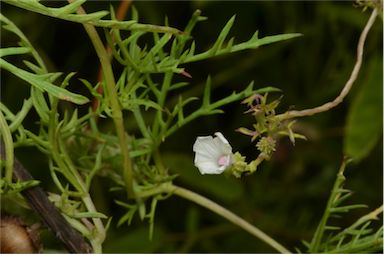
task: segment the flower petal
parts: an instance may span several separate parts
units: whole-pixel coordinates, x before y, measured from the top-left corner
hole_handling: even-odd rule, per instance
[[[216,162],[211,161],[209,162],[203,162],[195,164],[196,168],[197,166],[201,174],[221,174],[226,168],[226,166],[221,166],[219,167],[216,163]]]
[[[199,170],[201,174],[220,174],[227,168],[232,164],[232,148],[229,143],[225,138],[220,132],[216,132],[214,138],[211,136],[198,137],[195,142],[193,146],[193,151],[196,153],[194,161],[195,165]],[[223,158],[226,160],[224,164],[223,159],[219,158]]]
[[[229,143],[227,139],[225,138],[221,132],[215,132],[215,134],[214,132],[215,136],[219,138],[221,142],[229,145]]]
[[[193,151],[197,153],[210,155],[208,156],[212,157],[219,157],[221,153],[220,150],[220,145],[216,143],[212,137],[211,136],[207,136],[205,137],[198,137],[193,147]]]

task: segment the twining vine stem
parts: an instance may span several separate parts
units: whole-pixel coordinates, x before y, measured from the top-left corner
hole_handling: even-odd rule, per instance
[[[232,212],[228,210],[220,205],[205,197],[190,190],[174,185],[170,183],[165,183],[151,190],[146,191],[136,194],[140,197],[146,197],[155,195],[160,193],[164,193],[177,195],[185,199],[189,200],[210,210],[226,219],[236,225],[243,229],[249,233],[263,241],[281,253],[291,253],[290,251],[259,229]]]
[[[282,114],[275,116],[283,120],[299,117],[308,116],[327,111],[335,107],[340,104],[349,92],[352,86],[356,80],[358,76],[361,66],[363,57],[364,47],[365,42],[369,31],[374,23],[377,16],[377,9],[374,9],[360,36],[358,43],[357,50],[357,58],[354,67],[350,76],[344,87],[339,95],[332,101],[324,104],[320,106],[314,108],[301,110],[297,111],[297,110],[288,111]]]
[[[237,215],[228,210],[203,196],[184,188],[176,186],[173,186],[173,194],[177,195],[184,198],[196,203],[212,211],[238,226],[266,243],[281,253],[291,253],[286,248],[259,229],[243,219]]]

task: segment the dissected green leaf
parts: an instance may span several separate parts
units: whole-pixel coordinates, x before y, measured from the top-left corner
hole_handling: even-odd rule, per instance
[[[162,110],[160,106],[156,103],[150,100],[146,99],[132,99],[130,98],[125,101],[122,102],[123,107],[126,109],[132,109],[137,107],[138,106],[144,106],[146,111],[149,108],[153,108],[157,110]]]
[[[33,103],[31,98],[25,100],[21,109],[16,115],[12,122],[12,123],[9,127],[12,133],[14,131],[19,127],[26,116],[29,112],[31,108]]]
[[[25,54],[30,52],[32,51],[28,48],[24,47],[9,47],[7,48],[1,48],[0,51],[0,58],[8,55],[12,55]]]
[[[235,15],[231,17],[231,18],[226,24],[222,30],[215,43],[211,49],[210,48],[211,53],[216,54],[217,51],[223,48],[222,47],[222,46],[228,34],[234,23],[236,15]]]
[[[62,19],[74,22],[83,23],[89,23],[95,26],[132,30],[149,31],[153,32],[166,33],[178,34],[182,33],[178,29],[170,27],[164,26],[160,26],[149,24],[140,24],[133,20],[127,21],[105,20],[100,19],[105,16],[110,12],[106,11],[98,11],[93,13],[83,14],[72,14],[69,12],[77,10],[78,5],[86,1],[82,0],[78,3],[75,3],[79,1],[77,1],[60,8],[53,8],[45,6],[38,1],[24,0],[3,0],[3,2],[28,10],[39,13],[45,15]]]
[[[60,99],[72,102],[78,104],[84,104],[88,102],[88,98],[81,95],[70,92],[47,81],[46,80],[46,76],[38,75],[30,73],[11,64],[0,58],[0,68],[3,68],[37,88],[41,91],[45,91],[49,94]]]
[[[56,9],[56,13],[57,12],[59,17],[64,15],[76,12],[79,7],[84,3],[87,1],[85,0],[77,0],[73,2],[68,4],[67,5]]]
[[[211,93],[211,78],[212,77],[208,76],[204,90],[203,96],[203,100],[202,107],[208,107],[210,103]]]
[[[88,14],[72,14],[57,16],[58,18],[64,17],[69,20],[82,23],[94,22],[98,22],[102,21],[100,19],[105,16],[109,14],[108,13],[107,11],[99,11],[97,12],[96,12]]]
[[[46,72],[41,67],[34,64],[29,61],[25,60],[23,60],[23,63],[35,73],[38,74],[42,74]]]
[[[78,212],[73,214],[72,213],[71,217],[76,218],[100,218],[107,219],[108,217],[102,213],[98,212]]]
[[[303,35],[299,33],[291,33],[289,34],[284,34],[269,36],[264,37],[260,39],[252,37],[249,41],[233,46],[231,52],[234,52],[247,49],[254,49],[259,47],[265,45],[285,40],[287,40],[301,36]]]
[[[37,88],[33,86],[31,88],[31,96],[34,107],[36,110],[40,118],[40,121],[43,123],[48,123],[49,121],[49,108],[44,96],[43,92]]]
[[[189,54],[182,62],[184,63],[188,63],[203,60],[212,57],[224,54],[231,53],[248,49],[255,49],[261,46],[281,41],[291,39],[297,37],[302,36],[302,34],[298,33],[283,34],[271,36],[267,36],[260,39],[257,38],[257,31],[251,38],[251,39],[245,42],[233,46],[233,40],[231,39],[228,46],[220,49],[214,50],[209,50],[205,52],[194,55]],[[219,39],[218,39],[215,44],[217,43],[221,45]]]

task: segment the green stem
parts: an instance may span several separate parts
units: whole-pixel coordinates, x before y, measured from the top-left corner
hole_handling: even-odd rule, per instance
[[[104,242],[106,235],[105,229],[103,224],[100,218],[92,218],[93,223],[95,227],[96,236],[95,237],[91,237],[90,240],[93,250],[94,253],[102,253],[102,243]],[[97,212],[97,209],[96,209],[92,200],[88,192],[84,192],[86,193],[84,197],[82,197],[82,200],[86,207],[89,212]],[[85,188],[85,184],[83,182],[82,184],[83,188]]]
[[[60,142],[60,150],[59,154],[61,154],[61,159],[66,166],[67,169],[71,172],[74,177],[74,181],[76,182],[76,186],[78,186],[78,191],[82,192],[81,198],[88,212],[94,213],[98,212],[89,193],[87,185],[83,180],[83,179],[77,170],[76,170],[74,165],[68,154],[66,149],[60,137],[56,137],[55,141]],[[105,240],[106,234],[104,226],[100,218],[92,218],[92,221],[95,227],[95,232],[91,235],[89,239],[91,243],[94,253],[102,253],[102,244]]]
[[[9,127],[1,110],[0,111],[0,133],[3,137],[5,149],[5,178],[7,182],[11,183],[12,181],[13,167],[14,157],[13,144],[12,135],[10,131]],[[2,172],[0,172],[0,176],[2,176]],[[0,145],[2,145],[1,142]]]
[[[291,253],[287,249],[273,239],[269,236],[259,229],[235,214],[214,202],[196,193],[181,187],[173,186],[173,193],[179,196],[189,200],[198,204],[210,210],[226,219],[236,225],[237,225],[254,236],[258,238],[266,243],[281,253]]]
[[[25,46],[31,50],[31,54],[42,69],[43,73],[47,73],[48,72],[43,60],[42,59],[36,50],[27,38],[19,28],[12,22],[4,16],[5,15],[0,14],[0,20],[1,20],[8,24],[7,25],[11,27],[15,34],[20,37],[21,40],[26,44]]]
[[[146,138],[150,139],[150,135],[151,136],[145,122],[142,112],[140,108],[140,106],[136,105],[132,110],[134,116],[138,126],[140,130],[142,135]],[[136,99],[136,93],[134,93],[134,99]]]
[[[173,75],[173,72],[166,72],[164,76],[163,82],[161,88],[161,90],[158,97],[158,104],[161,108],[162,107],[164,106],[168,91],[171,84],[172,79]],[[163,128],[164,122],[163,117],[163,113],[162,111],[158,111],[153,126],[153,136],[158,138],[155,143],[157,147],[158,146],[163,138],[162,136],[164,131]]]
[[[166,137],[167,125],[164,121],[163,118],[163,111],[158,111],[153,123],[152,136],[154,140],[153,144],[155,153],[154,152],[154,156],[155,158],[158,154],[158,148],[161,143],[165,138]],[[172,82],[173,72],[167,72],[164,76],[163,82],[161,88],[161,90],[158,97],[158,104],[161,108],[162,107],[164,106],[168,91]],[[163,167],[158,168],[160,169],[161,173],[165,173],[164,167]]]
[[[123,58],[126,63],[123,65],[128,65],[132,67],[134,70],[139,72],[140,71],[138,67],[131,57],[126,46],[125,45],[124,46],[120,35],[120,31],[116,29],[113,29],[114,38],[118,45],[119,45],[119,49],[121,50],[122,57],[123,56],[125,57]],[[112,46],[113,44],[113,40],[112,37],[109,43],[111,43]]]
[[[150,138],[150,133],[149,133],[143,117],[140,109],[138,105],[136,108],[132,110],[134,116],[140,130],[142,135],[146,138]]]
[[[273,248],[281,253],[292,253],[276,241],[259,229],[235,214],[216,203],[210,200],[203,196],[184,188],[176,186],[170,183],[166,183],[159,186],[155,189],[139,193],[138,192],[138,196],[142,197],[146,197],[155,195],[160,193],[164,193],[174,194],[184,198],[202,206],[210,210],[226,219],[236,225],[240,227],[257,238],[263,241],[269,245]]]
[[[130,158],[124,126],[121,107],[120,108],[119,99],[116,90],[115,91],[116,83],[114,77],[112,68],[108,54],[94,26],[84,23],[83,25],[91,40],[97,54],[99,58],[103,71],[104,76],[106,83],[106,91],[109,98],[109,102],[112,109],[112,116],[115,126],[118,138],[123,160],[123,175],[124,179],[127,189],[128,196],[134,198],[133,181],[133,174],[131,158]],[[77,12],[79,14],[85,14],[85,11],[80,7]],[[73,2],[75,0],[68,0],[69,2]]]
[[[346,234],[355,230],[357,230],[358,227],[364,224],[369,221],[378,219],[378,215],[383,212],[383,205],[382,205],[373,211],[361,217],[354,223],[350,226],[339,233],[332,238],[333,241],[342,238]]]
[[[49,142],[51,145],[51,153],[54,160],[59,167],[60,171],[79,193],[81,193],[81,199],[85,206],[88,212],[95,213],[97,212],[89,193],[86,185],[78,171],[76,169],[73,163],[68,154],[65,146],[60,135],[60,125],[58,122],[58,112],[57,114],[58,99],[54,97],[51,103],[51,108],[48,134],[49,138]],[[102,244],[105,238],[106,234],[104,226],[100,218],[92,218],[93,223],[95,230],[90,230],[91,233],[86,234],[90,241],[93,249],[93,253],[102,253]],[[67,221],[73,226],[78,229],[80,228],[73,224],[71,220]],[[85,232],[79,231],[83,234]]]
[[[166,172],[166,168],[165,167],[158,148],[155,148],[153,155],[154,162],[156,166],[156,168],[158,168],[160,172],[160,173],[164,173]]]
[[[311,243],[309,250],[310,253],[315,253],[319,251],[319,248],[325,231],[326,225],[327,222],[331,212],[330,212],[334,202],[336,199],[337,195],[340,195],[339,189],[342,184],[345,180],[345,178],[343,174],[345,169],[348,162],[349,161],[345,158],[344,158],[341,165],[335,182],[324,213],[322,218],[317,228]]]
[[[48,16],[57,18],[73,22],[82,23],[86,22],[94,26],[110,28],[114,28],[126,30],[136,30],[153,32],[164,33],[180,34],[182,32],[175,28],[170,27],[166,26],[161,26],[149,24],[140,24],[133,20],[126,21],[108,20],[102,20],[100,19],[109,13],[106,11],[100,11],[88,14],[88,19],[85,19],[86,17],[85,13],[77,13],[81,15],[74,15],[65,10],[69,5],[59,8],[52,8],[45,6],[38,1],[24,0],[3,0],[3,2],[31,11],[42,14]],[[71,0],[69,0],[70,4],[77,1]],[[81,1],[85,3],[85,0]]]
[[[186,117],[181,121],[174,125],[168,129],[165,130],[164,137],[165,138],[169,136],[179,129],[181,127],[185,125],[195,119],[203,115],[206,115],[221,112],[220,107],[227,104],[243,99],[259,91],[260,90],[253,90],[253,82],[251,82],[249,86],[244,90],[238,93],[234,93],[227,97],[219,100],[213,103],[209,103],[209,104],[203,107],[203,106]]]
[[[382,205],[373,211],[361,217],[351,226],[347,229],[351,230],[356,228],[368,221],[373,220],[377,220],[380,213],[383,213],[383,205]]]

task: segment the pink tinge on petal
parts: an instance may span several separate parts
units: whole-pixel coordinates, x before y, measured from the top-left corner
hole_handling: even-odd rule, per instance
[[[219,166],[226,166],[230,164],[230,156],[226,155],[221,155],[223,156],[220,156],[217,162]]]

